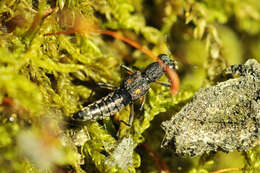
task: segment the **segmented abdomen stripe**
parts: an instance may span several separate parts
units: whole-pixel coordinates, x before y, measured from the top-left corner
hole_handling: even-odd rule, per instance
[[[106,117],[112,116],[113,115],[118,112],[125,106],[127,106],[123,103],[127,102],[123,99],[125,99],[122,94],[119,93],[118,90],[117,90],[113,92],[91,104],[84,108],[85,114],[85,116],[89,116],[90,117],[86,119],[98,120],[96,119],[103,119]]]

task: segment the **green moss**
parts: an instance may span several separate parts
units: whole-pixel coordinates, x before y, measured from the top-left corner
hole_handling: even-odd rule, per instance
[[[157,169],[150,156],[146,153],[139,152],[139,145],[153,136],[154,140],[147,144],[156,152],[161,152],[159,145],[164,135],[159,126],[153,129],[153,125],[159,125],[161,121],[170,119],[169,115],[178,112],[200,87],[215,84],[226,65],[225,63],[241,62],[253,55],[258,57],[259,19],[260,13],[258,0],[198,1],[193,0],[189,1],[180,0],[176,1],[157,0],[153,1],[123,0],[100,0],[96,1],[76,0],[39,1],[33,0],[1,0],[0,5],[0,131],[0,172],[40,172],[42,168],[38,162],[34,162],[37,157],[42,157],[35,152],[20,152],[23,142],[18,144],[20,137],[27,139],[37,146],[39,151],[47,149],[59,153],[64,157],[47,157],[42,162],[48,161],[49,166],[46,172],[57,172],[61,170],[80,172],[138,172],[153,171]],[[149,48],[156,54],[165,53],[172,54],[174,58],[180,62],[179,71],[181,79],[181,85],[180,92],[172,98],[168,89],[154,84],[149,92],[143,112],[139,112],[131,128],[118,121],[122,120],[127,122],[129,117],[129,107],[103,123],[87,122],[79,147],[73,137],[81,135],[82,125],[66,120],[86,103],[90,103],[107,94],[105,90],[95,88],[94,83],[99,82],[106,82],[119,86],[124,77],[120,71],[120,64],[124,63],[143,69],[153,60],[140,51],[132,48],[119,40],[93,33],[83,34],[83,33],[43,36],[43,34],[62,31],[71,29],[76,21],[79,14],[96,22],[101,29],[106,29],[120,32],[127,37],[138,42],[143,46]],[[166,153],[160,153],[170,166],[170,170],[176,171],[178,167],[182,167],[183,172],[207,172],[219,164],[214,162],[211,167],[189,158],[185,159],[179,159]],[[129,140],[129,153],[132,153],[132,161],[123,166],[119,164],[112,164],[121,149],[128,146],[124,142]],[[245,171],[254,171],[259,160],[256,156],[260,153],[256,148],[245,155]],[[142,163],[147,160],[151,161],[149,165]],[[162,81],[167,82],[167,78],[163,77]],[[54,10],[48,16],[48,10]],[[35,157],[31,157],[31,153],[36,153]],[[153,148],[153,142],[158,145]]]
[[[259,145],[253,149],[249,151],[244,153],[245,162],[245,166],[243,171],[247,173],[259,172],[260,170],[260,147]]]

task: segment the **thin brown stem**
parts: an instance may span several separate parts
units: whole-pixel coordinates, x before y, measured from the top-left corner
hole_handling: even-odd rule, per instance
[[[228,169],[224,169],[216,171],[210,172],[211,173],[223,173],[233,171],[239,171],[243,169],[241,168],[226,168]]]
[[[159,155],[153,152],[147,145],[143,143],[142,145],[146,151],[152,158],[153,159],[158,170],[159,171],[161,172],[163,169],[166,173],[170,173],[169,169],[166,163],[161,159]]]

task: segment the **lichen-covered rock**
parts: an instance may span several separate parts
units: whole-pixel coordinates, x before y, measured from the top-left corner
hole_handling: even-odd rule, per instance
[[[177,155],[195,156],[214,151],[221,150],[225,152],[233,151],[235,148],[239,151],[246,150],[253,146],[255,141],[259,138],[260,116],[260,65],[255,59],[250,59],[243,65],[233,65],[226,70],[226,74],[238,74],[239,78],[230,79],[211,87],[199,90],[188,104],[181,109],[181,111],[171,118],[171,120],[163,122],[161,127],[165,130],[166,135],[162,144],[163,148],[167,146],[173,148]]]

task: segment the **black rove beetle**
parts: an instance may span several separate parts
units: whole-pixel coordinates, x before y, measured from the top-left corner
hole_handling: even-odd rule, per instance
[[[164,65],[174,70],[175,66],[174,61],[170,59],[169,55],[161,54],[157,57],[162,61],[162,65],[158,62],[154,62],[147,66],[144,72],[137,71],[135,72],[127,67],[125,66],[120,66],[131,74],[124,80],[120,86],[106,96],[85,107],[78,112],[73,115],[72,118],[78,121],[99,120],[113,115],[118,112],[126,106],[130,104],[133,106],[133,102],[139,99],[147,93],[150,88],[150,83],[155,82],[165,86],[170,87],[170,85],[166,83],[159,82],[156,80],[160,79],[165,72],[163,65]],[[129,119],[129,123],[131,126],[133,119],[134,114],[133,112],[133,108],[131,108],[131,114]],[[143,101],[141,108],[143,107]]]

